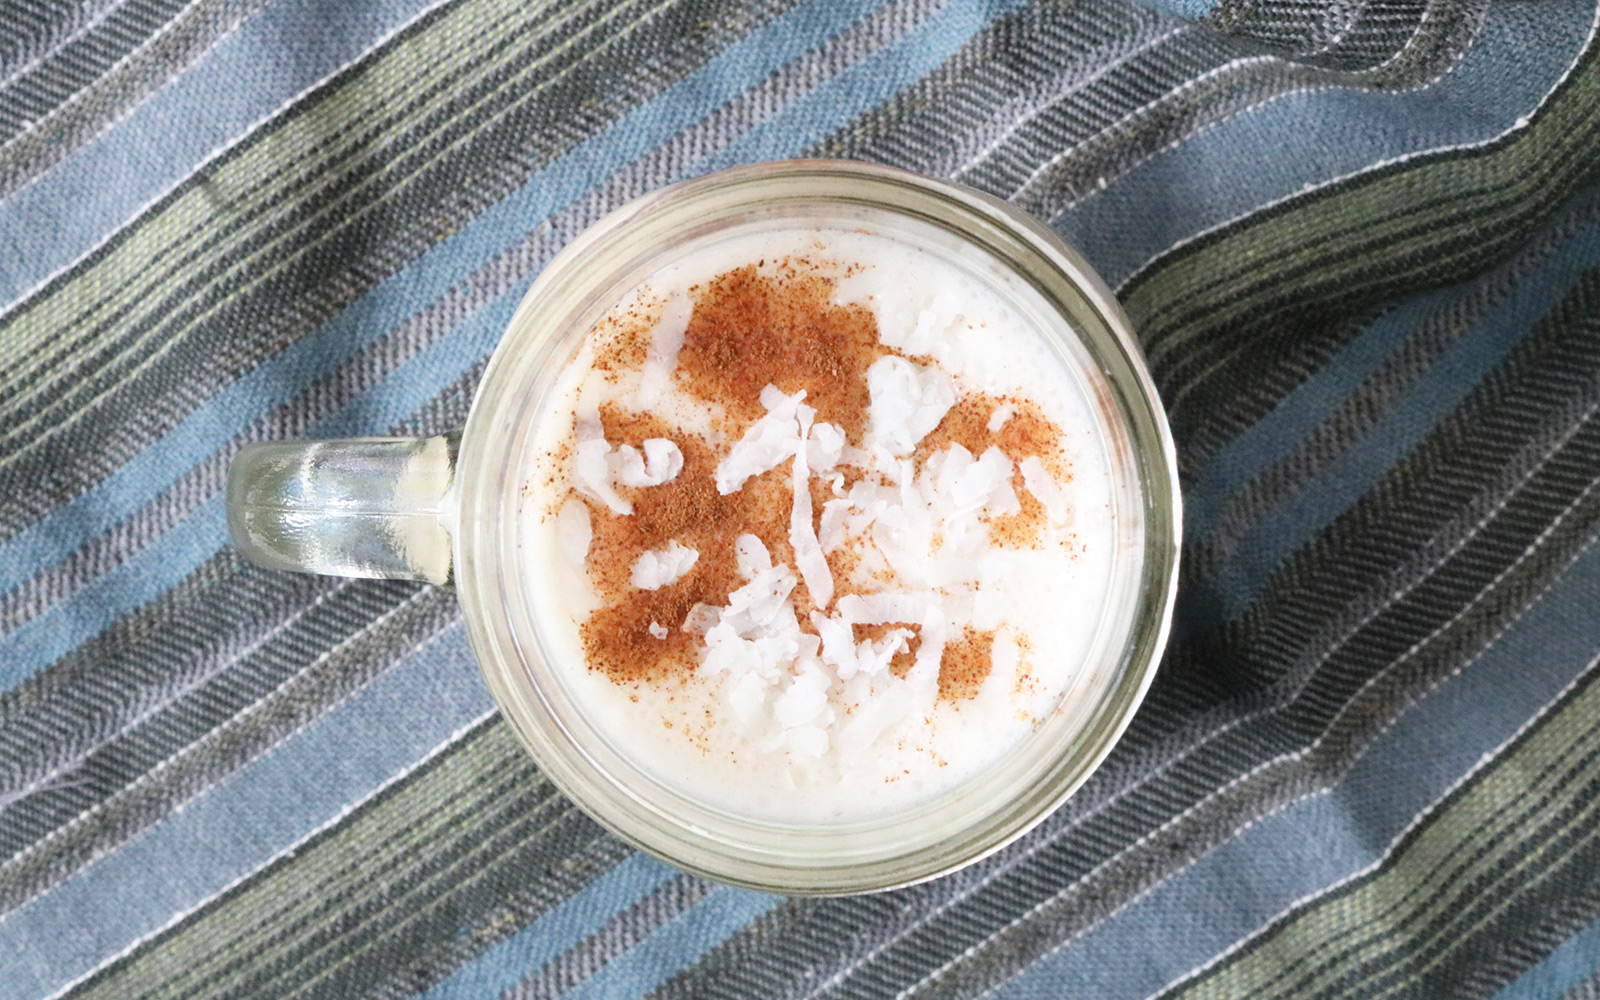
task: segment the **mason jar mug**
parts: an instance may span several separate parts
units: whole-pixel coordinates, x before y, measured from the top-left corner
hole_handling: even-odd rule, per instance
[[[490,359],[463,429],[429,440],[369,439],[276,442],[249,446],[231,464],[226,494],[233,543],[249,558],[268,568],[361,577],[405,577],[455,587],[478,662],[502,713],[552,782],[618,836],[682,869],[730,884],[789,894],[836,894],[880,890],[939,876],[995,852],[1040,822],[1086,780],[1123,733],[1150,683],[1167,637],[1175,587],[1181,521],[1174,452],[1165,417],[1127,320],[1110,292],[1082,258],[1052,232],[1004,203],[963,187],[886,168],[845,162],[793,161],[736,168],[665,188],[618,209],[578,237],[547,266],[528,291]],[[1051,713],[1024,740],[977,776],[903,810],[841,822],[773,822],[697,797],[618,744],[569,677],[583,665],[562,662],[536,611],[543,583],[521,565],[525,473],[541,417],[560,404],[554,383],[598,319],[662,265],[718,240],[788,225],[878,233],[970,268],[975,261],[999,276],[1010,305],[1027,315],[1089,401],[1115,507],[1112,570],[1085,669],[1099,678],[1093,697],[1072,711]]]

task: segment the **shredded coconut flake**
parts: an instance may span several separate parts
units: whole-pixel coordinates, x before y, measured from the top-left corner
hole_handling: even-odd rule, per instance
[[[665,548],[645,552],[638,557],[631,570],[631,583],[640,589],[653,590],[676,583],[692,569],[699,557],[699,551],[683,546],[675,540],[670,540]]]
[[[847,521],[853,509],[851,500],[841,498],[824,502],[818,537],[819,544],[824,552],[832,552],[845,542],[847,535]]]
[[[1048,518],[1052,524],[1061,525],[1066,524],[1070,516],[1070,508],[1068,500],[1061,488],[1050,475],[1038,457],[1030,456],[1019,463],[1025,487],[1045,508]]]
[[[857,646],[856,665],[861,673],[870,677],[881,677],[888,669],[895,655],[907,649],[912,633],[905,629],[893,629],[879,641],[864,640]]]
[[[936,368],[919,366],[899,357],[890,355],[879,359],[866,371],[870,398],[867,435],[872,444],[895,456],[909,455],[921,440],[939,424],[956,399],[955,389],[948,376]]]
[[[786,567],[781,565],[757,572],[746,585],[729,594],[729,603],[723,612],[719,626],[728,626],[742,637],[753,637],[761,628],[771,625],[786,611],[792,621],[793,611],[788,599],[798,581]]]
[[[842,617],[831,617],[814,610],[810,616],[810,621],[820,637],[822,662],[826,665],[833,668],[841,679],[846,680],[858,672],[856,648],[850,623]]]
[[[610,456],[609,461],[616,481],[631,487],[649,487],[661,485],[674,479],[682,471],[684,460],[681,451],[672,440],[656,438],[643,441],[643,455],[632,446],[623,446]]]
[[[750,580],[757,574],[771,569],[772,565],[770,554],[765,545],[758,536],[751,534],[742,534],[735,539],[736,564],[738,571],[743,579]]]
[[[775,716],[780,725],[790,728],[809,724],[819,716],[827,706],[827,677],[815,669],[805,671],[795,676],[784,693],[777,701],[774,707]]]
[[[827,731],[816,726],[806,725],[789,730],[786,734],[787,743],[796,753],[809,757],[820,757],[828,751],[830,743]]]
[[[813,510],[810,493],[810,475],[807,463],[807,437],[811,427],[811,415],[807,407],[798,416],[799,434],[792,470],[793,501],[791,507],[790,542],[795,554],[796,566],[806,584],[813,602],[818,608],[826,608],[832,601],[834,581],[813,525]]]
[[[569,498],[563,504],[558,513],[557,529],[562,552],[565,558],[574,566],[581,569],[584,565],[592,540],[592,525],[587,507],[577,499]]]
[[[626,399],[629,407],[636,410],[645,410],[657,404],[669,384],[671,371],[675,366],[685,340],[686,329],[692,315],[693,303],[687,295],[676,293],[669,299],[652,333],[651,343],[637,389]]]
[[[766,710],[767,686],[760,674],[752,671],[741,674],[730,686],[728,692],[728,701],[734,712],[735,717],[745,728],[754,728],[761,723]]]
[[[817,422],[811,429],[809,439],[806,444],[806,461],[811,470],[818,473],[827,473],[838,465],[845,447],[846,438],[843,431],[836,425],[825,422]],[[835,473],[841,483],[843,477]]]
[[[602,502],[615,513],[626,516],[633,514],[633,505],[615,492],[617,483],[640,488],[661,485],[674,479],[682,470],[684,461],[681,451],[675,443],[667,439],[650,439],[643,442],[643,452],[628,444],[616,450],[601,436],[583,436],[577,442],[573,473],[580,489]],[[586,435],[598,434],[598,417],[593,422],[580,418],[579,429]]]
[[[720,622],[721,612],[719,608],[702,603],[697,603],[691,607],[684,620],[681,630],[687,633],[704,636]]]
[[[803,390],[789,397],[768,384],[763,390],[760,398],[768,412],[751,426],[716,467],[716,483],[719,493],[725,495],[737,492],[748,479],[776,467],[794,454],[799,440],[798,427],[799,413],[806,394]]]
[[[577,442],[574,466],[575,477],[580,487],[602,502],[615,513],[626,516],[633,513],[632,504],[622,499],[615,491],[609,459],[610,446],[602,437]]]
[[[954,460],[958,448],[963,460],[948,462],[942,471],[939,484],[941,493],[951,505],[946,517],[960,517],[1003,502],[1003,497],[1009,495],[1016,502],[1009,485],[1012,474],[1011,460],[998,447],[990,447],[977,460],[958,445],[953,445],[949,453]]]
[[[887,592],[870,594],[855,594],[842,596],[838,602],[838,610],[844,621],[856,624],[919,623],[937,610],[941,595]]]

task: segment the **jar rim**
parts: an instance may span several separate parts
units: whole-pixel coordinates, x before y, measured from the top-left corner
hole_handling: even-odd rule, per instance
[[[1050,230],[1005,203],[968,188],[891,168],[845,161],[800,160],[732,168],[651,192],[617,209],[582,233],[555,257],[528,290],[486,369],[464,432],[458,466],[457,581],[471,641],[496,703],[549,778],[570,798],[616,834],[671,864],[725,883],[792,894],[834,894],[894,888],[946,874],[1003,848],[1044,820],[1088,778],[1119,739],[1149,688],[1170,628],[1181,536],[1181,504],[1171,432],[1126,316],[1089,264]],[[549,368],[560,342],[587,332],[557,317],[573,317],[607,299],[608,280],[661,245],[662,234],[718,225],[738,213],[787,203],[844,205],[923,218],[971,241],[1013,267],[1059,311],[1102,368],[1135,449],[1144,531],[1137,614],[1114,681],[1075,741],[1023,801],[904,856],[827,855],[827,837],[749,835],[739,840],[717,826],[716,811],[704,815],[679,802],[665,808],[649,789],[618,783],[615,764],[562,713],[558,695],[533,677],[544,664],[521,595],[521,576],[503,555],[516,532],[515,489],[504,474],[525,448],[532,381]]]

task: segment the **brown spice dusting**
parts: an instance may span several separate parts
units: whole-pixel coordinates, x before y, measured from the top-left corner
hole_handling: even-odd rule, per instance
[[[870,640],[876,644],[896,629],[903,629],[912,633],[906,644],[906,648],[894,654],[890,662],[889,670],[896,676],[903,678],[910,670],[914,664],[920,643],[920,626],[913,624],[886,623],[882,624],[854,624],[852,628],[856,642]]]
[[[1041,543],[1041,535],[1048,516],[1043,504],[1026,489],[1021,472],[1013,472],[1012,487],[1022,509],[1016,513],[990,518],[988,522],[991,541],[1003,547],[1017,549],[1038,547]]]
[[[861,560],[860,553],[847,546],[842,546],[826,553],[824,557],[835,583],[835,601],[847,594],[862,592],[853,585],[856,581],[856,572]]]
[[[991,446],[997,446],[1015,462],[1030,456],[1039,457],[1055,475],[1062,432],[1033,401],[1015,397],[1000,397],[986,393],[970,393],[959,399],[942,420],[919,444],[915,454],[918,465],[929,456],[954,444],[960,444],[976,457]],[[1009,406],[1015,411],[997,431],[990,431],[987,424],[1000,406]]]
[[[727,431],[734,439],[765,412],[758,397],[768,383],[789,394],[804,389],[807,403],[817,411],[817,419],[839,425],[852,443],[859,443],[865,429],[869,396],[864,371],[891,350],[878,342],[876,321],[864,305],[837,305],[831,301],[836,283],[815,264],[803,258],[788,258],[778,264],[775,276],[751,265],[722,274],[697,292],[677,370],[687,389],[699,398],[725,406],[733,423]]]
[[[1031,669],[1031,656],[1033,649],[1033,645],[1030,639],[1025,635],[1015,635],[1015,641],[1018,648],[1019,658],[1016,670],[1016,678],[1013,688],[1013,695],[1019,696],[1025,693],[1032,693],[1037,691],[1038,685]]]
[[[837,499],[833,494],[829,482],[813,474],[809,481],[808,486],[812,507],[813,531],[820,536],[821,528],[821,523],[825,503]]]
[[[965,628],[961,637],[946,644],[942,653],[939,677],[939,697],[954,702],[969,700],[976,696],[992,668],[992,649],[995,631],[980,632],[970,627]]]
[[[735,539],[743,533],[760,537],[776,562],[794,564],[789,532],[793,496],[789,463],[752,478],[736,493],[723,497],[715,488],[717,453],[707,441],[652,415],[608,403],[599,412],[605,438],[614,446],[639,446],[650,437],[672,440],[684,456],[683,470],[668,484],[640,489],[617,485],[617,493],[634,506],[632,516],[622,516],[573,490],[589,509],[593,538],[586,567],[602,602],[580,628],[590,665],[621,685],[685,681],[696,669],[702,636],[682,630],[686,617],[698,603],[721,607],[744,581],[738,573]],[[823,266],[799,256],[731,271],[691,290],[696,300],[675,374],[686,391],[723,409],[730,419],[719,431],[732,441],[765,412],[758,395],[768,383],[788,393],[803,389],[819,420],[839,424],[852,444],[861,443],[869,402],[865,372],[873,362],[892,351],[878,343],[876,323],[867,308],[833,304],[834,283]],[[916,463],[957,442],[977,456],[990,446],[999,446],[1014,461],[1037,455],[1060,481],[1068,477],[1060,459],[1061,430],[1028,400],[973,394],[962,398],[917,448]],[[602,324],[595,364],[609,379],[643,366],[664,302],[642,300],[640,305]],[[942,651],[939,698],[957,702],[974,698],[990,671],[994,633],[968,629]],[[700,553],[695,565],[679,581],[652,591],[633,588],[630,570],[641,555],[675,541]],[[1037,544],[1046,516],[1042,504],[1024,489],[1020,472],[1013,481],[1022,512],[988,522],[995,543],[1019,548]],[[839,596],[859,592],[862,553],[845,546],[825,554]],[[901,678],[913,667],[921,636],[916,625],[855,625],[855,641],[880,640],[896,627],[910,629],[909,648],[895,654],[889,669]],[[825,504],[836,497],[830,481],[815,476],[810,483],[814,530],[819,532]],[[792,596],[802,629],[810,633],[811,598],[802,580]],[[992,413],[1003,404],[1016,411],[997,432],[987,430]],[[558,468],[570,468],[573,447],[568,440],[552,456]],[[841,466],[846,490],[865,475],[862,470]],[[890,584],[894,574],[883,568],[871,576]],[[664,639],[651,634],[651,625],[667,630]],[[1025,671],[1017,683],[1033,683]]]
[[[993,445],[999,447],[1015,464],[1028,457],[1039,457],[1052,477],[1063,484],[1071,480],[1070,471],[1062,460],[1060,450],[1062,432],[1033,401],[1015,397],[999,397],[985,393],[971,393],[958,400],[938,426],[920,442],[914,456],[919,467],[930,456],[958,443],[976,458]],[[991,541],[1008,549],[1037,547],[1048,516],[1042,503],[1026,490],[1020,468],[1013,473],[1011,485],[1022,509],[1017,513],[988,519]],[[990,431],[987,424],[1000,406],[1009,406],[1015,411],[997,431]]]
[[[728,594],[744,583],[738,574],[735,540],[741,533],[761,537],[775,561],[793,562],[788,534],[793,492],[785,465],[753,478],[737,493],[721,496],[715,488],[716,454],[697,436],[685,434],[654,415],[630,412],[609,403],[600,410],[603,433],[614,446],[629,444],[638,447],[648,438],[667,438],[677,444],[685,459],[681,473],[669,483],[641,489],[617,486],[618,495],[633,504],[633,515],[617,515],[601,503],[583,497],[590,511],[593,536],[586,566],[604,604],[580,628],[590,664],[620,683],[694,671],[700,637],[680,630],[694,604],[726,605]],[[652,591],[635,588],[631,582],[631,567],[644,552],[665,547],[672,539],[700,554],[693,568],[679,581]],[[658,639],[648,631],[652,621],[668,630],[666,639]],[[794,598],[804,606],[811,601],[802,581]]]
[[[593,364],[596,369],[606,374],[608,381],[615,382],[622,372],[639,370],[646,363],[654,329],[664,310],[665,300],[641,295],[640,300],[623,313],[609,314],[595,326],[592,336],[597,346]]]

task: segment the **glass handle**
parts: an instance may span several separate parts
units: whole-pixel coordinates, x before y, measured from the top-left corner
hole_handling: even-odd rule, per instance
[[[227,519],[233,543],[249,560],[267,568],[354,577],[418,579],[448,585],[452,576],[452,536],[454,524],[454,468],[460,436],[457,432],[428,439],[383,439],[305,440],[252,444],[242,449],[229,466],[226,499]]]

